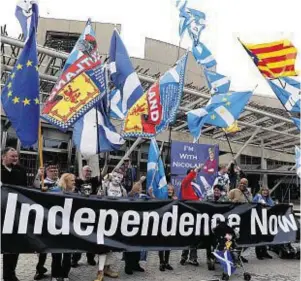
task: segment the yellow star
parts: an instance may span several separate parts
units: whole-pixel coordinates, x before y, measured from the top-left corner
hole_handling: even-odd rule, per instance
[[[39,71],[39,68],[36,64],[35,69],[36,67],[36,71]]]
[[[225,113],[225,109],[222,108],[220,111],[221,114],[224,114]]]
[[[39,99],[37,98],[34,99],[35,103],[35,104],[39,104]]]
[[[29,60],[28,60],[26,64],[27,67],[32,66],[32,64],[33,62]]]
[[[7,88],[10,89],[12,85],[11,81],[10,83],[9,81]]]
[[[227,101],[227,98],[223,98],[222,101],[225,102]]]
[[[9,91],[7,95],[8,97],[12,96],[12,91]]]
[[[14,104],[19,103],[19,99],[21,99],[19,97],[15,96],[13,100],[13,102]]]
[[[29,105],[30,105],[30,100],[26,98],[22,101],[24,105],[24,106]]]
[[[11,75],[11,79],[13,79],[15,77],[15,73],[12,73]]]
[[[226,104],[226,106],[230,106],[231,104],[232,103],[228,101]]]
[[[23,66],[22,64],[18,64],[17,67],[18,70],[20,70],[24,67]]]
[[[227,96],[231,96],[233,94],[229,92],[228,94],[227,92]]]
[[[216,118],[216,117],[213,113],[213,116],[212,114],[210,118],[213,120],[217,119]]]

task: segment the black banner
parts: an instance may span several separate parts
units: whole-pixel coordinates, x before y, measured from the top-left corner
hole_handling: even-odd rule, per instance
[[[280,204],[273,207],[264,207],[260,205],[252,204],[215,203],[188,201],[148,200],[113,199],[107,198],[103,199],[95,196],[83,197],[76,194],[45,193],[27,188],[2,185],[1,192],[1,210],[2,252],[6,253],[61,252],[73,252],[77,251],[99,253],[110,251],[127,251],[177,249],[186,248],[190,246],[204,247],[210,238],[212,228],[220,222],[228,218],[228,223],[231,227],[240,229],[240,237],[237,243],[244,246],[251,246],[273,244],[279,244],[295,240],[298,227],[290,206],[286,204]]]

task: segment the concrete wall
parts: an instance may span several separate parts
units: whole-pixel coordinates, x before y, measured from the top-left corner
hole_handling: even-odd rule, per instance
[[[38,44],[44,45],[46,38],[47,31],[65,32],[81,34],[85,28],[86,22],[85,21],[58,19],[44,18],[40,18],[39,21],[38,32],[37,34]],[[93,22],[92,25],[95,32],[98,45],[99,52],[102,54],[107,54],[110,46],[110,42],[111,38],[115,25],[110,23],[103,23]],[[115,26],[120,31],[121,29],[121,25],[119,24]]]

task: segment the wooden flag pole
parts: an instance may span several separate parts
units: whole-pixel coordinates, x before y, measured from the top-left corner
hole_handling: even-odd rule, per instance
[[[38,140],[38,146],[39,162],[39,166],[41,170],[44,166],[43,159],[43,146],[42,131],[42,127],[41,120],[39,120]],[[43,173],[41,175],[41,190],[43,191],[47,191],[47,189],[44,184],[44,170]]]

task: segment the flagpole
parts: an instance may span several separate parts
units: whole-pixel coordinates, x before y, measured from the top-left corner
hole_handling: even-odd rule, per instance
[[[182,37],[180,37],[178,48],[177,53],[177,62],[179,59],[180,55],[180,51],[182,39]]]
[[[39,120],[38,137],[38,147],[39,161],[39,165],[40,169],[44,168],[43,157],[43,146],[42,131],[42,127],[41,120]],[[41,190],[43,191],[47,191],[47,189],[44,184],[44,170],[43,173],[41,175]]]
[[[167,155],[167,159],[170,158],[171,154],[171,136],[172,128],[170,125],[169,132],[169,146]],[[167,164],[165,161],[165,170],[167,168]],[[171,165],[170,166],[171,168]]]

